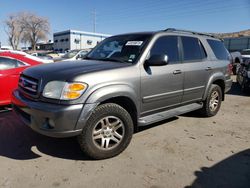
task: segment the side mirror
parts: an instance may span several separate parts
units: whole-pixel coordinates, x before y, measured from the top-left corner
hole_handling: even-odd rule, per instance
[[[152,55],[148,60],[147,59],[145,63],[147,64],[145,65],[152,66],[163,66],[168,64],[168,56],[163,54],[155,54],[157,55]]]

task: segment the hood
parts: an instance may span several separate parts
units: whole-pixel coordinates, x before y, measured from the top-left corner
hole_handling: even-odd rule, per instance
[[[126,63],[122,63],[101,61],[89,60],[83,60],[85,61],[61,62],[48,64],[38,65],[40,66],[31,67],[27,69],[23,72],[24,75],[29,76],[38,80],[42,80],[46,82],[49,81],[54,80],[71,81],[77,76],[87,73],[106,70],[129,66],[132,64]]]

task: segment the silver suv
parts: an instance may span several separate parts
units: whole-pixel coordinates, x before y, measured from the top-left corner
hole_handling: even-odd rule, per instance
[[[20,77],[18,89],[13,92],[13,108],[23,122],[39,133],[53,137],[64,137],[77,136],[80,145],[85,154],[95,159],[102,159],[112,157],[122,152],[129,144],[133,134],[137,127],[146,125],[195,110],[208,117],[216,115],[219,110],[225,94],[230,89],[232,82],[230,77],[229,54],[221,40],[207,34],[184,30],[168,29],[163,31],[134,33],[113,36],[104,40],[89,53],[83,61],[54,63],[30,68],[25,70]]]

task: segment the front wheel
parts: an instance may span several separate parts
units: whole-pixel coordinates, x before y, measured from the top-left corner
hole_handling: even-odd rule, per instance
[[[85,154],[92,158],[97,159],[103,159],[112,157],[117,155],[121,153],[127,147],[131,140],[133,133],[133,122],[129,113],[125,109],[120,106],[116,104],[111,103],[107,103],[99,106],[95,109],[87,122],[86,126],[83,129],[82,134],[78,136],[78,140],[81,148]]]
[[[209,90],[206,100],[204,101],[204,105],[202,109],[200,110],[201,114],[207,117],[211,117],[215,115],[216,115],[220,108],[222,99],[222,92],[221,87],[215,84],[212,84]]]

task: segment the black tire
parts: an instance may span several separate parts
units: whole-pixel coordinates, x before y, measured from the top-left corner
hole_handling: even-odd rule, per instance
[[[244,94],[246,91],[246,89],[244,81],[241,85],[241,90]]]
[[[113,103],[106,103],[108,104],[103,104],[97,107],[92,113],[92,114],[88,120],[86,125],[83,129],[81,135],[78,136],[78,141],[83,152],[88,156],[94,159],[102,159],[109,158],[115,156],[119,154],[126,149],[130,142],[131,141],[134,130],[133,122],[131,117],[129,113],[125,109],[118,105]],[[109,127],[118,127],[111,124],[116,124],[117,122],[120,127],[119,129],[113,129]],[[112,140],[115,138],[118,140],[120,139],[119,143]],[[103,132],[108,129],[113,131],[107,132]],[[97,132],[97,126],[101,133]],[[116,133],[120,135],[120,136],[116,138]],[[104,145],[101,144],[104,139]],[[120,130],[120,133],[115,132]],[[94,136],[95,132],[98,135]],[[105,148],[106,146],[109,147],[111,148]],[[117,121],[114,123],[111,121]],[[96,138],[100,136],[102,138]],[[120,137],[122,134],[122,139]],[[109,140],[107,143],[107,138]]]
[[[244,78],[243,80],[240,86],[241,86],[241,90],[243,93],[247,93],[248,91],[247,84],[246,86],[246,81]]]
[[[206,99],[203,104],[203,108],[198,112],[202,113],[200,114],[206,117],[211,117],[216,115],[220,108],[222,100],[222,92],[221,87],[215,84],[212,84],[210,88]],[[213,109],[211,109],[213,105],[211,107],[210,102],[212,99],[213,101],[212,96],[215,93],[219,94],[218,95],[218,99],[217,97],[218,103],[216,104],[218,104],[216,108],[212,110]]]

